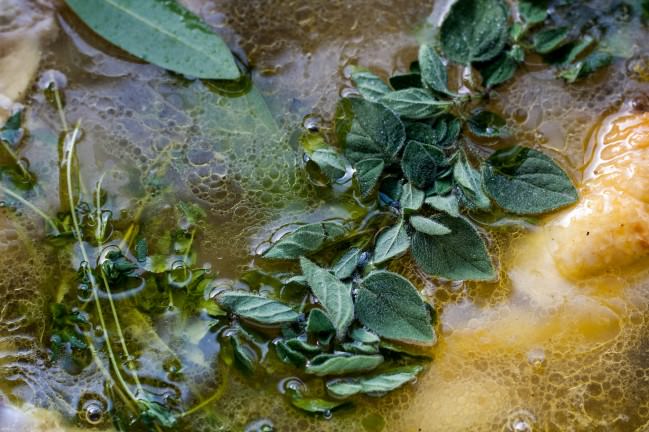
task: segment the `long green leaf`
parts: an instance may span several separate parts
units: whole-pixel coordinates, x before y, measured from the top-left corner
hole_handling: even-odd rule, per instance
[[[229,49],[222,39],[198,18],[180,6],[174,1],[162,0],[65,0],[69,7],[93,30],[112,43],[141,59],[177,73],[204,79],[233,80],[240,78],[240,72]]]

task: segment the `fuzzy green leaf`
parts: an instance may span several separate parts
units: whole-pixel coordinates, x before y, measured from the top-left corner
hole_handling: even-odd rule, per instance
[[[373,158],[358,161],[354,166],[361,196],[366,197],[370,195],[375,188],[382,173],[385,165],[383,159]]]
[[[376,102],[383,96],[391,91],[387,84],[380,78],[371,72],[359,70],[352,73],[351,78],[361,95],[367,100],[371,102]]]
[[[435,195],[425,198],[425,203],[435,209],[446,213],[452,216],[457,217],[460,215],[459,210],[459,205],[456,195],[450,194],[446,196]]]
[[[603,52],[594,52],[581,61],[574,64],[559,74],[561,78],[565,79],[567,82],[572,83],[591,74],[592,73],[611,64],[613,59],[611,54]]]
[[[441,27],[440,34],[440,39],[442,50],[451,61],[466,65],[475,62],[487,61],[497,56],[503,49],[508,36],[508,10],[503,0],[458,0],[453,5]]]
[[[311,290],[323,307],[326,314],[331,321],[335,328],[338,338],[342,338],[346,332],[353,319],[354,313],[354,306],[351,291],[351,285],[343,283],[328,271],[316,265],[307,259],[303,257],[300,260],[302,271]]]
[[[380,102],[403,118],[412,119],[423,119],[430,118],[445,112],[452,103],[447,101],[441,101],[434,98],[427,90],[418,88],[409,88],[392,92],[387,94],[380,99]]]
[[[346,164],[344,158],[334,150],[329,148],[322,148],[316,150],[310,155],[310,159],[319,166],[320,170],[330,179],[334,181],[344,176],[346,171]]]
[[[306,331],[313,334],[333,332],[335,331],[334,325],[331,322],[331,321],[323,311],[319,309],[312,309],[309,314],[306,327]]]
[[[453,93],[448,90],[448,76],[446,67],[440,57],[430,45],[424,44],[420,46],[418,57],[421,73],[421,79],[426,87],[438,92],[449,95],[453,95]]]
[[[291,399],[291,404],[295,407],[303,411],[314,414],[321,414],[329,416],[333,410],[347,404],[349,402],[341,400],[337,401],[332,401],[316,398],[307,398],[295,395]]]
[[[469,164],[465,156],[461,156],[454,166],[453,175],[455,182],[460,186],[465,197],[468,201],[467,204],[474,208],[481,209],[488,209],[491,205],[490,200],[483,190],[482,183],[482,179],[480,173]]]
[[[468,121],[469,130],[475,135],[481,137],[490,138],[507,137],[510,133],[505,120],[497,114],[490,111],[479,109],[472,114]]]
[[[406,231],[403,221],[401,220],[398,224],[381,232],[377,239],[374,254],[373,263],[378,264],[382,263],[388,260],[399,256],[406,252],[410,246],[410,239]]]
[[[432,145],[424,144],[417,141],[409,141],[404,150],[401,162],[401,167],[406,179],[418,188],[425,189],[431,186],[434,182],[437,176],[440,167],[446,164],[445,156],[442,150]]]
[[[385,271],[378,271],[371,274],[361,281],[356,300],[356,314],[360,322],[379,336],[408,343],[427,345],[433,344],[435,339],[433,329],[430,323],[430,315],[422,299],[416,289],[408,280],[397,274]]]
[[[416,232],[413,236],[412,249],[411,253],[422,270],[434,276],[441,277],[452,280],[491,280],[495,278],[495,272],[484,241],[472,224],[462,217],[457,218],[441,214],[433,219],[450,229],[451,233],[441,236],[430,236],[421,232]]]
[[[217,302],[220,306],[234,314],[243,318],[267,325],[275,325],[293,322],[301,316],[287,305],[261,296],[241,291],[225,291],[216,297]]]
[[[345,279],[350,277],[354,272],[358,266],[359,258],[363,251],[358,248],[351,248],[342,256],[336,262],[332,267],[332,270],[336,278],[341,279]]]
[[[423,203],[425,197],[425,193],[421,190],[417,188],[410,183],[406,183],[403,187],[402,193],[400,199],[400,205],[403,210],[408,211],[416,211],[420,209]]]
[[[112,43],[141,59],[177,73],[204,79],[235,80],[239,78],[241,74],[228,47],[219,36],[198,18],[174,1],[144,0],[66,0],[67,5],[93,30]]]
[[[417,375],[423,370],[423,367],[415,365],[390,370],[373,376],[351,379],[339,379],[331,380],[326,383],[327,390],[333,397],[344,398],[349,397],[359,393],[374,395],[380,395],[394,390],[415,379]]]
[[[383,356],[379,355],[356,355],[334,354],[322,354],[315,357],[306,365],[305,372],[311,374],[319,376],[336,375],[341,375],[364,372],[374,369],[380,365],[384,360]]]
[[[304,225],[298,228],[294,231],[285,235],[271,246],[263,255],[267,259],[296,259],[302,256],[311,254],[318,251],[328,244],[339,239],[347,233],[345,226],[337,222],[323,222]]]
[[[547,0],[520,0],[518,3],[518,9],[520,17],[529,25],[533,25],[541,23],[546,19],[547,15],[547,10],[548,4]]]
[[[559,27],[557,28],[551,28],[542,30],[534,34],[532,41],[535,51],[541,54],[547,54],[559,48],[569,42],[569,37],[570,29],[567,27]]]
[[[487,160],[483,167],[483,176],[485,189],[498,205],[509,212],[517,214],[539,214],[551,211],[573,204],[578,198],[577,192],[572,182],[566,173],[550,158],[542,153],[532,149],[519,146],[515,146],[510,148],[497,151]]]
[[[452,231],[442,224],[438,222],[425,217],[416,215],[411,217],[409,221],[413,228],[417,231],[432,236],[436,236],[449,234]]]
[[[354,117],[349,131],[346,136],[346,143],[345,154],[350,161],[354,163],[367,159],[381,159],[389,164],[401,149],[405,141],[405,128],[400,119],[391,111],[382,105],[357,98],[349,99]]]

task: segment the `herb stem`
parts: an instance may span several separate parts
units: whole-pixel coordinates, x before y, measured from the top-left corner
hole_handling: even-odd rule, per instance
[[[30,209],[46,221],[46,222],[53,230],[55,234],[59,234],[59,230],[55,223],[47,214],[37,207],[22,197],[4,186],[0,185],[0,190],[4,193],[17,200]]]
[[[224,395],[226,388],[227,390],[228,379],[226,374],[223,374],[223,380],[220,385],[212,395],[192,407],[188,410],[180,414],[179,413],[179,417],[184,417],[192,414],[199,411],[205,407],[209,404],[218,400]]]

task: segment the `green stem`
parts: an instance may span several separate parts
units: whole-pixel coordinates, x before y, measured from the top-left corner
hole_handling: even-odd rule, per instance
[[[42,218],[43,218],[48,225],[53,229],[54,233],[58,234],[59,230],[55,223],[47,214],[31,203],[23,198],[19,195],[9,189],[5,188],[4,186],[0,185],[0,190],[4,193],[17,200],[27,207],[33,211]]]

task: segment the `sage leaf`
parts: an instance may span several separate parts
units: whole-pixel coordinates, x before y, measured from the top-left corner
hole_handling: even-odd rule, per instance
[[[286,345],[292,349],[302,353],[309,356],[321,353],[321,348],[317,345],[310,344],[301,339],[297,338],[293,338],[286,341]]]
[[[346,332],[353,319],[354,313],[354,306],[351,291],[351,285],[343,283],[328,271],[318,266],[302,256],[300,260],[302,271],[311,290],[323,307],[327,316],[335,327],[338,338],[342,338]]]
[[[570,31],[569,27],[558,27],[556,28],[551,28],[542,30],[534,34],[532,41],[535,51],[541,54],[547,54],[559,48],[569,42],[568,36]]]
[[[611,54],[603,52],[594,52],[581,61],[577,62],[567,69],[562,72],[558,75],[569,83],[573,83],[579,79],[583,78],[594,72],[611,64],[613,59]]]
[[[441,58],[430,45],[424,44],[420,46],[418,57],[421,73],[421,79],[425,86],[437,92],[452,96],[454,94],[448,90],[448,76],[446,67]]]
[[[422,216],[412,216],[409,221],[413,228],[417,231],[432,236],[436,236],[449,234],[451,230],[442,224],[438,222]]]
[[[369,275],[361,281],[356,300],[356,312],[358,320],[365,326],[379,336],[404,342],[426,345],[432,345],[435,339],[433,329],[430,323],[430,315],[422,299],[416,289],[408,280],[397,274],[385,271],[377,271]]]
[[[345,154],[350,161],[354,163],[367,159],[381,159],[388,163],[396,156],[401,149],[405,141],[405,127],[399,118],[391,111],[381,104],[369,102],[359,98],[349,99],[354,116],[351,127],[346,136],[346,143]]]
[[[240,317],[254,321],[261,324],[270,325],[274,325],[288,323],[296,321],[301,316],[287,305],[261,296],[241,291],[225,291],[216,297],[217,303],[223,308]]]
[[[462,126],[460,120],[451,116],[446,116],[437,120],[435,124],[435,132],[438,137],[438,146],[444,148],[451,147],[458,139]]]
[[[291,404],[295,407],[303,411],[315,414],[322,414],[326,416],[329,416],[333,410],[347,404],[347,401],[332,401],[316,398],[306,398],[295,394],[291,399]]]
[[[385,164],[382,159],[374,158],[360,160],[354,166],[361,196],[366,197],[370,195],[376,186],[384,169]]]
[[[301,226],[294,231],[285,235],[270,247],[263,255],[267,259],[296,259],[302,256],[311,254],[318,251],[329,243],[337,240],[347,233],[346,227],[340,223],[336,222],[320,222]]]
[[[177,73],[204,79],[233,80],[238,79],[241,74],[228,47],[221,38],[199,19],[174,1],[144,0],[66,0],[67,5],[93,30],[110,42],[141,59]]]
[[[457,218],[445,215],[439,215],[433,219],[450,229],[451,233],[441,236],[430,236],[421,232],[417,232],[413,235],[412,248],[412,254],[420,268],[430,275],[453,280],[491,280],[495,278],[495,272],[484,241],[472,224],[462,217]]]
[[[513,58],[511,54],[508,52],[501,54],[493,60],[480,68],[480,72],[483,78],[483,83],[485,87],[490,88],[503,83],[511,79],[514,75],[518,67],[520,62]]]
[[[292,364],[300,368],[305,366],[308,359],[305,355],[298,351],[288,346],[285,340],[279,340],[275,345],[275,349],[278,357],[281,361],[287,364]]]
[[[360,256],[363,251],[358,248],[350,248],[346,253],[341,256],[337,262],[333,265],[332,270],[334,274],[337,279],[345,279],[351,277],[356,269],[358,265]]]
[[[319,376],[336,375],[341,375],[364,372],[374,369],[380,365],[384,360],[383,356],[379,355],[358,355],[336,354],[322,354],[315,357],[306,365],[305,370],[306,373]]]
[[[440,39],[442,50],[451,61],[465,65],[475,62],[487,61],[497,56],[503,49],[508,36],[508,10],[503,0],[458,0],[452,6],[449,13],[442,24],[440,32]]]
[[[309,314],[306,327],[306,331],[313,334],[323,333],[334,332],[335,330],[334,326],[331,321],[323,311],[319,309],[312,309]]]
[[[401,161],[401,168],[407,180],[418,188],[425,189],[429,187],[434,183],[438,173],[438,168],[446,163],[444,152],[433,145],[424,144],[417,141],[409,141],[404,150]]]
[[[572,182],[566,173],[549,157],[538,151],[525,147],[515,146],[510,148],[497,151],[487,160],[483,167],[483,176],[485,189],[498,205],[508,212],[528,215],[546,213],[573,204],[578,198],[577,192]]]
[[[399,256],[405,253],[410,246],[410,239],[406,231],[403,220],[400,220],[398,224],[381,232],[377,239],[374,252],[373,263],[378,264],[382,263],[388,260]]]
[[[421,76],[419,73],[410,73],[406,74],[401,74],[390,77],[389,82],[391,86],[394,90],[400,90],[410,88],[422,88],[423,86]]]
[[[467,123],[470,131],[476,136],[488,138],[500,138],[509,136],[510,134],[505,121],[502,117],[490,111],[480,109],[473,112]]]
[[[541,23],[545,20],[547,16],[547,12],[548,2],[544,0],[520,0],[518,3],[518,9],[520,17],[525,21],[528,26],[529,26]]]
[[[254,371],[257,360],[256,356],[252,348],[246,344],[241,343],[241,342],[237,336],[232,336],[230,340],[232,346],[234,358],[238,365],[247,372],[250,372]]]
[[[403,118],[414,119],[426,119],[440,114],[446,111],[453,102],[441,101],[434,98],[428,91],[418,88],[407,88],[409,89],[398,90],[387,94],[380,98],[380,102]]]
[[[320,169],[330,180],[334,181],[344,176],[346,172],[346,164],[344,158],[334,150],[329,148],[322,148],[316,150],[310,155],[310,159],[317,164]]]
[[[420,209],[423,203],[425,197],[425,193],[421,190],[415,187],[410,183],[406,183],[403,187],[402,193],[400,199],[400,205],[403,210],[412,211],[416,211]]]
[[[468,200],[467,204],[474,208],[484,210],[489,209],[491,205],[490,200],[483,190],[482,183],[482,179],[480,173],[469,164],[465,156],[461,156],[453,167],[453,177],[462,190],[466,199]]]
[[[375,334],[363,328],[358,327],[354,329],[351,333],[351,337],[356,341],[366,344],[377,344],[380,342],[380,338]]]
[[[457,217],[460,215],[459,210],[459,205],[456,195],[450,194],[446,196],[435,195],[425,198],[425,203],[430,206],[436,210],[444,212],[452,216]]]
[[[360,94],[369,101],[376,102],[383,96],[391,91],[387,84],[380,78],[371,72],[363,71],[353,71],[351,77],[351,78]]]
[[[370,377],[357,378],[353,379],[337,379],[331,380],[326,383],[326,387],[329,394],[334,397],[341,398],[349,397],[359,393],[374,395],[381,395],[394,390],[415,379],[417,375],[423,370],[423,367],[417,365],[413,366],[407,366],[390,370]]]
[[[342,344],[341,348],[346,352],[354,354],[375,354],[379,353],[378,345],[368,344],[363,343],[358,341],[348,342]]]

